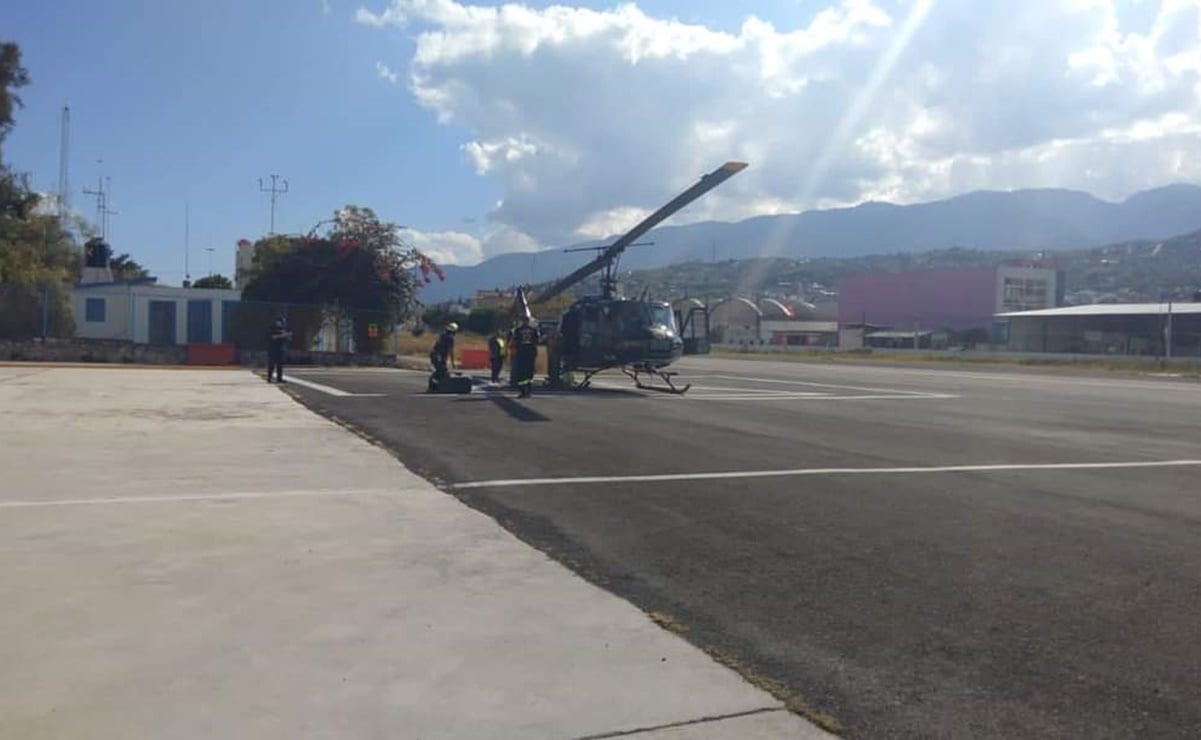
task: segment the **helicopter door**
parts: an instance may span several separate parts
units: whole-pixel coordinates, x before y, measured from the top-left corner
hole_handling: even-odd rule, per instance
[[[590,306],[584,308],[580,313],[580,322],[578,336],[578,348],[585,350],[590,349],[594,344],[599,327],[600,312],[596,307]]]
[[[581,319],[580,312],[576,311],[569,311],[563,315],[560,331],[563,343],[563,353],[566,355],[573,355],[578,352],[580,344],[580,337]]]

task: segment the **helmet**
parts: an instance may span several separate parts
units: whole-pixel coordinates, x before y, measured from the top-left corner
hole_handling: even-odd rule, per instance
[[[456,322],[452,322],[447,325],[447,330],[453,333],[457,332],[460,328]]]

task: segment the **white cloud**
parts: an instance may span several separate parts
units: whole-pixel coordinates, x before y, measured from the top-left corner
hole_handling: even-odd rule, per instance
[[[512,252],[527,252],[538,251],[540,245],[531,237],[510,227],[502,227],[493,231],[485,237],[482,244],[484,256],[489,257]]]
[[[412,229],[401,229],[401,236],[404,240],[439,264],[456,265],[468,265],[478,263],[483,257],[483,248],[480,240],[469,234],[458,232],[423,232]]]
[[[321,0],[322,10],[324,14],[329,15],[332,11],[332,9],[329,0]]]
[[[619,207],[595,214],[590,217],[580,226],[575,230],[575,235],[585,240],[600,239],[610,236],[617,236],[631,229],[651,213],[649,209],[633,207]]]
[[[440,264],[453,265],[472,265],[490,257],[506,253],[536,251],[539,247],[536,241],[527,235],[508,227],[499,227],[482,237],[458,231],[434,232],[423,232],[409,228],[401,229],[401,238]]]
[[[1115,0],[1008,0],[1002,4],[945,0],[835,0],[798,28],[779,28],[752,15],[733,33],[649,16],[631,3],[603,11],[558,5],[537,9],[519,4],[488,6],[450,0],[397,0],[381,11],[358,10],[359,22],[378,27],[405,25],[417,39],[407,72],[409,93],[440,120],[471,132],[461,147],[480,175],[498,179],[506,192],[491,218],[549,244],[620,228],[727,159],[744,159],[752,167],[686,211],[678,219],[735,218],[879,198],[907,201],[935,199],[970,189],[1039,186],[1077,187],[1111,198],[1171,180],[1201,180],[1201,73],[1201,0],[1149,0],[1134,13],[1129,3]]]
[[[390,67],[381,61],[377,61],[376,66],[377,74],[381,79],[385,79],[392,84],[396,84],[399,78],[397,73],[390,69]]]

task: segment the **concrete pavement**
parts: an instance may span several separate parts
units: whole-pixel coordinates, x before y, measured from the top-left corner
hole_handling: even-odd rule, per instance
[[[387,453],[302,408],[289,397],[246,372],[0,367],[0,614],[0,736],[19,738],[165,737],[348,738],[569,738],[625,736],[672,739],[822,737],[823,733],[626,602],[586,582],[400,465]]]

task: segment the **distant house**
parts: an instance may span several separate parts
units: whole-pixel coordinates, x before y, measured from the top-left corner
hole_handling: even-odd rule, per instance
[[[254,258],[255,250],[254,245],[250,240],[243,238],[237,241],[235,257],[235,287],[240,290],[244,288],[249,281],[254,269]]]
[[[512,305],[516,298],[516,292],[508,290],[480,290],[475,293],[471,303],[471,310],[503,310],[508,308]]]
[[[770,344],[780,346],[837,347],[839,340],[839,324],[833,321],[795,320],[763,320],[760,324],[760,334]]]

